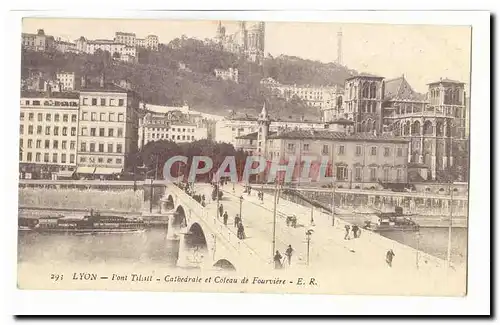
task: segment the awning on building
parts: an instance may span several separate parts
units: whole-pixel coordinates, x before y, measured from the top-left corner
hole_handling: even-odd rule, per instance
[[[96,168],[94,167],[82,166],[77,168],[77,173],[82,174],[93,174]]]
[[[121,168],[111,168],[101,167],[97,167],[94,173],[95,174],[102,175],[106,175],[119,174],[123,171],[122,170]]]
[[[76,171],[62,170],[56,173],[58,174],[55,174],[59,177],[72,177],[72,176],[75,172]]]

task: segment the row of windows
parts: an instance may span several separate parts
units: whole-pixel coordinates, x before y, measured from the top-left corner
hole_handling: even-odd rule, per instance
[[[59,143],[61,144],[60,149],[64,150],[68,149],[67,148],[68,141],[64,140],[59,142],[59,140],[52,140],[52,149],[59,149]],[[49,140],[44,140],[44,148],[46,149],[50,149],[51,147],[51,141]],[[38,149],[42,148],[42,141],[43,140],[37,139],[35,143],[36,148]],[[70,141],[70,147],[69,145],[70,150],[74,150],[76,147],[76,141]],[[33,146],[33,139],[28,139],[27,142],[27,148],[32,148]],[[20,148],[24,148],[24,140],[20,138],[19,143]]]
[[[75,154],[70,154],[69,157],[69,161],[67,161],[67,155],[64,153],[61,154],[55,153],[52,154],[52,160],[49,159],[51,158],[49,153],[44,153],[43,156],[43,162],[48,163],[68,163],[74,164],[75,162]],[[36,152],[33,156],[33,152],[27,152],[26,155],[26,161],[29,162],[42,162],[42,155],[40,152]],[[21,152],[20,151],[19,156],[20,161],[23,161],[23,153]]]
[[[50,113],[46,113],[45,116],[45,121],[50,122],[52,121],[52,114]],[[60,122],[60,114],[56,113],[53,116],[54,122]],[[37,121],[41,123],[44,119],[43,118],[43,113],[38,113],[37,116]],[[69,120],[69,115],[67,114],[62,114],[62,121],[64,122],[68,122]],[[77,120],[77,115],[72,113],[71,118],[71,122],[76,124]],[[34,113],[29,113],[28,116],[28,121],[34,121]],[[20,116],[20,121],[24,121],[25,117],[25,113],[21,111]]]
[[[104,128],[99,128],[99,132],[97,134],[97,128],[90,128],[90,136],[95,136],[106,137],[104,136],[110,137],[114,137],[115,135],[114,128],[108,128],[106,134],[106,129]],[[84,136],[88,136],[89,134],[89,128],[85,127],[81,127],[81,135]],[[123,128],[117,128],[116,137],[123,137]]]
[[[154,134],[156,133],[149,134],[149,132],[146,136],[147,139],[169,139],[169,135],[167,134]],[[195,140],[195,138],[194,136],[186,135],[188,136],[182,135],[171,135],[170,139],[175,140]]]
[[[79,160],[81,164],[82,163],[86,163],[87,161],[90,163],[96,163],[96,159],[93,157],[92,157],[87,160],[87,157],[82,156]],[[97,157],[97,163],[101,163],[100,164],[104,163],[104,158],[102,157]],[[114,159],[114,160],[116,164],[122,164],[122,160],[123,159],[119,158]],[[106,163],[108,164],[112,164],[113,162],[113,158],[106,158]]]
[[[170,130],[173,132],[183,132],[194,133],[195,131],[195,129],[193,128],[178,128],[172,127]],[[164,132],[167,130],[164,128],[150,128],[152,129],[148,129],[148,131]],[[233,130],[234,132],[234,127]]]
[[[43,107],[44,106],[57,106],[72,107],[76,107],[78,106],[78,102],[74,101],[55,101],[51,100],[49,101],[47,100],[43,102]],[[42,104],[41,100],[35,100],[29,101],[31,100],[25,100],[25,104],[23,105],[41,106]]]
[[[118,99],[118,102],[116,99],[112,98],[107,99],[105,98],[100,98],[100,100],[97,99],[99,98],[90,98],[90,102],[88,98],[83,98],[82,101],[82,105],[88,105],[97,106],[99,101],[100,106],[124,106],[124,99]]]
[[[340,181],[345,181],[349,180],[349,175],[348,168],[344,166],[338,166],[336,172],[336,179]],[[369,181],[378,181],[379,177],[378,176],[378,167],[369,167]],[[355,181],[362,181],[363,175],[363,167],[354,167],[354,174],[353,176]],[[386,182],[390,180],[390,168],[385,167],[387,168],[383,168],[383,173],[382,180]],[[399,167],[396,171],[396,182],[402,181],[403,171]]]
[[[100,113],[99,114],[99,121],[104,121],[115,122],[115,113],[106,113],[102,112]],[[84,111],[82,111],[81,120],[84,121],[89,121],[89,116],[88,112]],[[90,121],[98,121],[98,117],[97,112],[92,112],[90,115]],[[118,117],[117,121],[120,122],[124,122],[124,114],[122,113],[118,113]]]
[[[346,149],[344,145],[338,145],[337,155],[345,155]],[[358,144],[355,148],[355,156],[362,156],[362,146]],[[383,147],[384,157],[388,157],[391,156],[391,147]],[[295,152],[296,148],[295,144],[292,143],[288,143],[287,148],[287,152]],[[377,156],[378,147],[372,146],[370,149],[370,156]],[[322,154],[328,154],[330,150],[330,145],[323,145]],[[398,157],[403,157],[403,148],[397,148],[396,152]],[[310,151],[310,144],[303,144],[302,151]]]
[[[103,143],[99,143],[97,147],[96,149],[96,144],[97,143],[91,142],[88,147],[89,152],[96,152],[97,148],[97,152],[105,152],[104,149],[105,149],[105,144]],[[80,145],[80,151],[82,152],[86,152],[87,150],[87,143],[85,142],[81,142]],[[108,143],[107,146],[107,150],[106,152],[111,153],[114,153],[113,149],[114,147],[113,143]],[[122,144],[116,144],[116,153],[122,153],[123,149]]]
[[[45,129],[45,135],[50,135],[59,136],[60,134],[59,130],[61,129],[61,135],[64,136],[68,136],[68,127],[64,127],[60,128],[61,127],[56,126],[52,129],[51,126],[46,126]],[[43,127],[39,124],[36,129],[36,134],[38,135],[42,135],[43,133]],[[33,135],[34,133],[34,126],[29,124],[28,129],[28,135]],[[76,136],[76,127],[71,127],[70,130],[71,132],[71,136]],[[20,124],[20,135],[24,135],[24,125]],[[51,131],[52,130],[52,134]]]

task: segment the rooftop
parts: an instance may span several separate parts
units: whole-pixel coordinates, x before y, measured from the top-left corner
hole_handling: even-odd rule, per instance
[[[406,100],[425,101],[426,96],[415,91],[407,81],[403,75],[400,77],[386,80],[384,88],[384,98],[387,100]]]
[[[101,92],[122,93],[127,93],[127,90],[116,85],[111,83],[107,83],[103,86],[105,87],[100,87],[100,84],[94,84],[88,85],[84,87],[81,87],[80,91],[83,93],[84,92]]]
[[[21,94],[21,98],[44,98],[49,99],[53,98],[66,99],[79,99],[79,93],[77,92],[54,92],[49,95],[47,92],[29,91],[22,91]]]
[[[236,139],[244,139],[253,140],[257,140],[258,136],[258,132],[253,132],[248,134],[236,137]],[[276,135],[278,133],[276,132],[270,131],[272,132],[269,132],[268,136]]]
[[[441,79],[438,81],[432,82],[427,84],[430,85],[442,83],[451,83],[462,84],[466,84],[463,82],[459,81],[446,78],[442,79]]]
[[[280,134],[268,137],[271,139],[297,139],[320,140],[328,140],[351,141],[385,142],[402,143],[408,143],[408,141],[402,138],[399,138],[387,135],[381,135],[377,136],[371,133],[367,133],[347,134],[343,132],[337,132],[325,130],[294,130],[290,131],[286,131]]]
[[[359,78],[368,78],[379,79],[383,79],[385,78],[376,75],[365,73],[360,73],[362,74],[352,76],[346,79],[347,80],[349,80]]]

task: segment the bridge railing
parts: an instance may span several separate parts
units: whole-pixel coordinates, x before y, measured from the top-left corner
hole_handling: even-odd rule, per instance
[[[208,229],[222,239],[238,253],[238,255],[243,254],[240,256],[249,256],[252,258],[257,258],[262,261],[267,262],[254,251],[244,240],[240,240],[235,232],[221,221],[216,215],[215,210],[211,211],[205,207],[178,187],[174,185],[168,185],[170,191],[177,196],[180,201],[190,209],[191,213],[196,215]]]

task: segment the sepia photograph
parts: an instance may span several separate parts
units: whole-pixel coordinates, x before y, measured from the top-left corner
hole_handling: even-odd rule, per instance
[[[467,291],[469,190],[471,78],[472,27],[468,25],[394,24],[347,22],[69,18],[23,18],[20,38],[21,70],[19,109],[19,150],[17,286],[22,290],[81,290],[366,295],[466,297]]]

